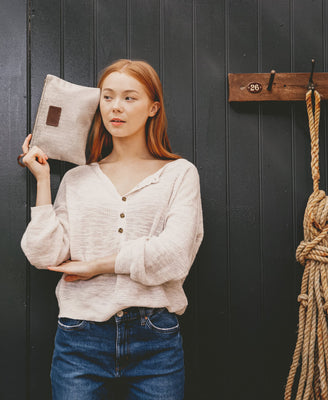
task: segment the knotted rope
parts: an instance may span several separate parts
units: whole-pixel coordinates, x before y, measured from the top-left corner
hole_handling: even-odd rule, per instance
[[[285,400],[290,400],[296,373],[300,365],[300,372],[296,400],[328,400],[328,332],[327,323],[328,301],[328,217],[328,199],[324,191],[319,190],[319,130],[320,108],[320,94],[314,90],[315,110],[313,114],[312,93],[310,89],[306,95],[306,101],[311,139],[311,165],[313,184],[313,192],[309,198],[305,212],[303,225],[304,231],[304,239],[299,245],[296,251],[296,259],[305,267],[303,275],[300,295],[298,296],[299,306],[299,327],[296,345],[285,390]]]

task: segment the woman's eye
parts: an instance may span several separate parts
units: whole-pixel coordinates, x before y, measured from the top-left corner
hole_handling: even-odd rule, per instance
[[[136,100],[136,99],[130,96],[127,96],[125,99],[128,101]]]
[[[111,100],[111,97],[110,96],[106,96],[105,94],[104,99],[107,100]]]

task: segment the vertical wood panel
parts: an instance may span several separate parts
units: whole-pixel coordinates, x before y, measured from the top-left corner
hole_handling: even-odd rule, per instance
[[[193,85],[192,74],[193,63],[192,52],[192,0],[182,0],[178,2],[170,0],[162,0],[164,5],[162,18],[164,18],[164,37],[162,43],[164,45],[163,54],[163,67],[162,82],[164,86],[164,92],[165,104],[169,125],[169,135],[171,144],[175,151],[190,160],[194,160],[193,133],[193,128],[192,117],[193,113],[192,96],[192,89]]]
[[[160,4],[159,0],[133,0],[131,6],[131,26],[130,33],[131,37],[130,41],[131,45],[131,59],[142,59],[150,63],[159,74],[160,68]]]
[[[63,56],[64,78],[69,81],[80,85],[93,86],[93,79],[95,74],[94,67],[93,48],[94,44],[93,19],[93,2],[89,0],[69,0],[64,3],[63,30],[63,43],[64,47],[63,52]]]
[[[127,11],[127,6],[125,1],[116,2],[116,0],[98,0],[97,5],[97,60],[98,72],[109,64],[117,59],[127,57],[127,29],[126,25]]]
[[[28,354],[26,347],[26,265],[24,255],[19,251],[20,245],[21,232],[25,229],[26,209],[25,197],[26,189],[26,178],[25,171],[17,165],[16,158],[22,151],[21,147],[26,134],[26,29],[26,3],[22,1],[9,1],[5,0],[0,10],[0,32],[2,44],[0,48],[0,64],[1,68],[0,87],[1,92],[0,105],[1,154],[0,161],[0,183],[1,187],[0,198],[0,224],[2,232],[0,246],[1,258],[0,281],[0,305],[1,309],[0,342],[1,359],[0,364],[1,375],[0,398],[11,400],[24,398],[27,385],[26,374],[26,358]],[[12,15],[15,15],[15,23],[12,22]]]
[[[263,235],[263,310],[262,341],[262,369],[259,379],[259,384],[263,397],[269,400],[283,398],[284,388],[288,373],[290,358],[290,349],[293,344],[295,328],[290,322],[295,320],[295,299],[293,295],[295,252],[293,245],[293,180],[294,176],[293,161],[293,136],[291,120],[292,115],[290,104],[272,103],[262,105],[262,121],[261,125],[262,145],[261,154],[263,170],[262,181],[263,217],[261,222]],[[269,71],[273,68],[280,72],[290,71],[291,65],[290,51],[291,47],[289,19],[289,4],[282,0],[273,3],[264,3],[261,16],[262,24],[262,71]]]
[[[204,224],[206,228],[204,243],[198,256],[197,273],[197,293],[190,292],[191,302],[197,310],[197,321],[194,342],[198,350],[198,358],[194,364],[187,398],[212,398],[220,387],[218,397],[229,399],[229,389],[226,384],[228,377],[226,365],[229,355],[227,344],[228,340],[227,270],[227,250],[226,191],[225,114],[226,110],[225,101],[225,79],[226,75],[225,62],[225,11],[224,4],[215,0],[196,0],[194,14],[195,33],[195,52],[194,56],[195,84],[194,96],[195,108],[193,117],[195,121],[196,131],[196,159],[201,181],[202,199],[203,209],[208,211],[204,215]],[[197,383],[198,392],[194,390]]]
[[[263,293],[262,354],[263,360],[262,365],[266,366],[261,375],[261,386],[266,399],[274,399],[283,397],[283,390],[289,368],[290,356],[290,348],[294,343],[295,325],[291,325],[291,321],[295,321],[295,301],[293,288],[294,280],[293,270],[295,262],[295,249],[293,245],[293,183],[292,148],[290,115],[290,110],[280,104],[268,106],[263,109],[263,194],[263,218],[262,222],[263,232]]]
[[[227,362],[229,367],[228,378],[231,399],[244,398],[260,398],[259,386],[254,384],[261,370],[258,345],[261,340],[261,277],[262,279],[260,228],[260,201],[259,129],[258,104],[239,104],[230,107],[229,160],[230,189],[229,187],[230,207],[230,288],[231,304],[229,342],[229,358]],[[258,65],[258,1],[230,1],[229,37],[230,72],[241,72],[257,71]],[[238,385],[235,384],[235,376],[238,376]]]

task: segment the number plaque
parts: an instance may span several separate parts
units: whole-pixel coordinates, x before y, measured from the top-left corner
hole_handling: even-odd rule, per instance
[[[253,83],[249,83],[249,86],[248,84],[247,89],[250,93],[255,94],[260,93],[262,90],[262,86],[261,84],[256,82],[251,82]]]

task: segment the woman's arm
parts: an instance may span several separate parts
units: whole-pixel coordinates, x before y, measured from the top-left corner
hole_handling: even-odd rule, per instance
[[[21,247],[31,265],[39,269],[45,269],[51,265],[58,265],[70,258],[69,226],[66,205],[66,177],[64,176],[59,186],[54,205],[51,204],[50,191],[50,182],[44,181],[38,181],[38,199],[35,207],[31,207],[31,220],[28,224],[21,240]]]
[[[23,161],[35,178],[37,182],[36,206],[31,208],[31,220],[26,228],[21,241],[21,247],[30,263],[38,268],[45,268],[50,264],[58,264],[69,258],[70,254],[66,206],[65,186],[63,180],[60,185],[54,205],[53,207],[51,199],[50,176],[50,168],[47,161],[48,157],[41,149],[36,146],[29,149],[29,144],[32,136],[30,133],[25,139],[22,148],[25,154]]]
[[[111,255],[107,256],[90,261],[66,261],[60,265],[51,267],[52,266],[48,267],[49,270],[66,274],[65,278],[64,276],[65,281],[72,282],[78,280],[87,280],[101,274],[115,274],[115,266],[116,254]]]
[[[132,280],[148,286],[156,286],[172,280],[180,280],[186,278],[192,265],[203,238],[203,221],[200,190],[199,173],[194,165],[185,171],[176,183],[176,187],[171,199],[170,205],[166,217],[165,226],[162,232],[157,236],[146,236],[123,242],[115,262],[115,274],[128,274]]]

